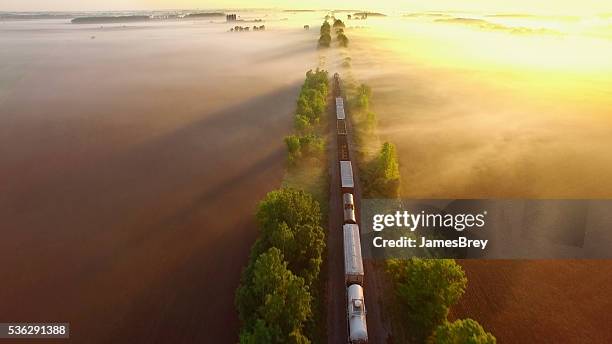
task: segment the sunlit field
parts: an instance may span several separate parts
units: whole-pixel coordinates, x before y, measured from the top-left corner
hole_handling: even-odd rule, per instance
[[[352,68],[348,72],[360,82],[367,82],[373,89],[373,108],[378,116],[381,139],[397,144],[402,178],[402,196],[413,198],[607,198],[612,196],[612,93],[612,20],[606,15],[580,17],[457,13],[402,13],[394,16],[350,22]],[[539,341],[578,343],[584,342],[609,343],[612,337],[607,327],[612,300],[609,293],[611,263],[604,261],[497,261],[465,260],[460,262],[469,278],[467,292],[451,312],[452,319],[470,317],[478,320],[503,343],[521,343]]]
[[[403,178],[403,195],[417,197],[604,197],[612,195],[612,182],[607,177],[612,171],[612,159],[608,153],[612,140],[612,20],[607,16],[578,17],[452,13],[411,13],[353,23],[353,71],[375,89],[374,107],[378,114],[382,136],[398,144]]]

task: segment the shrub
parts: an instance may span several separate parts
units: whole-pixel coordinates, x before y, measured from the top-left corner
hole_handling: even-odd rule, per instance
[[[308,117],[297,113],[294,119],[294,126],[297,132],[304,133],[309,132],[312,130],[312,126]]]
[[[271,247],[279,248],[287,261],[290,271],[303,278],[309,287],[318,276],[322,259],[322,253],[325,246],[325,231],[320,225],[321,216],[319,204],[308,194],[303,191],[289,188],[283,188],[269,193],[260,203],[256,215],[261,233],[260,238],[252,250],[252,255],[257,255]]]
[[[333,26],[334,29],[343,28],[345,28],[345,24],[339,19],[335,19]]]
[[[431,335],[434,329],[445,321],[450,307],[456,303],[465,290],[467,280],[462,269],[453,259],[424,259],[412,258],[407,260],[398,260],[394,259],[387,261],[387,271],[395,285],[395,290],[398,301],[403,308],[405,317],[416,339],[422,341]]]
[[[393,198],[399,196],[400,184],[399,162],[398,161],[395,145],[385,141],[379,153],[367,166],[364,172],[364,188],[365,194],[369,197],[375,197]]]
[[[237,291],[236,302],[239,311],[240,317],[244,324],[240,336],[240,343],[286,343],[290,342],[309,343],[308,339],[302,332],[305,322],[312,316],[311,303],[311,296],[302,278],[294,275],[288,268],[280,249],[272,248],[258,256],[253,265],[249,275]]]
[[[476,321],[468,318],[463,320],[457,320],[452,323],[446,322],[438,327],[428,341],[429,344],[460,344],[464,343],[477,344],[496,344],[496,339],[490,332],[486,332],[480,324]]]
[[[329,23],[328,23],[326,19],[325,21],[322,25],[320,29],[320,32],[321,36],[328,34],[328,36],[331,32],[331,27]]]
[[[331,35],[328,33],[326,33],[321,35],[319,40],[318,42],[320,47],[330,47],[331,43]]]

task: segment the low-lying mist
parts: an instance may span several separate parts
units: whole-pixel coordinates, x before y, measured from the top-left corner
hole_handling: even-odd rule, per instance
[[[70,24],[65,20],[2,22],[0,58],[0,239],[0,276],[0,321],[67,321],[74,329],[71,340],[89,343],[180,342],[236,342],[238,334],[238,318],[234,305],[234,291],[256,235],[253,213],[257,202],[269,191],[281,185],[287,154],[282,138],[291,131],[296,97],[307,70],[317,66],[316,32],[303,30],[303,20],[291,23],[267,22],[265,32],[227,32],[233,23],[210,23],[204,20],[164,21],[131,24],[97,25]]]
[[[356,77],[371,85],[374,93],[373,108],[378,115],[381,138],[397,144],[401,167],[403,196],[419,198],[503,198],[507,197],[552,198],[592,198],[612,196],[612,153],[612,77],[611,50],[602,44],[610,41],[584,36],[558,37],[545,34],[517,35],[505,31],[467,28],[433,21],[423,22],[404,18],[400,20],[383,19],[367,28],[351,30],[353,71]]]

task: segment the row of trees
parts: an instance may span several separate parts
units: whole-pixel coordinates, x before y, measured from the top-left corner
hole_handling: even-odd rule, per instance
[[[326,108],[326,102],[328,94],[328,71],[318,69],[315,71],[310,70],[306,74],[306,79],[301,89],[297,102],[297,106],[294,121],[294,126],[297,134],[286,137],[285,140],[289,153],[288,158],[290,165],[296,165],[301,159],[311,157],[322,157],[325,147],[325,141],[319,134],[317,129],[321,121],[321,118]]]
[[[319,43],[319,47],[330,47],[331,43],[331,27],[327,20],[325,20],[320,29],[320,37],[318,43]]]
[[[284,188],[270,192],[260,203],[256,215],[260,235],[252,248],[249,262],[242,274],[241,283],[236,293],[236,302],[242,326],[240,334],[240,343],[258,344],[263,343],[311,343],[308,335],[313,319],[313,303],[319,297],[317,287],[323,252],[325,248],[325,233],[321,225],[321,213],[319,204],[308,194],[303,191],[289,188]]]
[[[343,47],[347,47],[349,42],[348,37],[344,34],[345,24],[339,19],[335,19],[333,26],[334,29],[336,33],[338,42],[339,42],[339,45]]]
[[[329,23],[326,18],[320,29],[320,37],[318,42],[320,47],[330,47],[332,39],[331,35],[331,31],[332,27]],[[347,47],[349,42],[348,37],[344,34],[345,24],[339,19],[335,19],[333,24],[333,28],[340,46]]]
[[[375,198],[394,198],[399,197],[400,185],[399,160],[398,159],[395,145],[388,142],[384,142],[380,150],[376,156],[366,164],[365,168],[362,172],[362,176],[364,187],[364,193],[366,197]],[[377,116],[370,108],[370,99],[372,95],[372,89],[363,83],[357,87],[355,95],[352,102],[352,105],[362,117],[360,129],[367,135],[374,135],[377,123]]]
[[[446,321],[451,306],[455,304],[463,294],[467,285],[467,279],[462,268],[453,259],[425,259],[413,258],[406,260],[391,259],[387,261],[387,271],[394,284],[396,297],[403,310],[402,314],[415,341],[421,343],[426,341],[433,344],[471,343],[476,344],[496,344],[496,338],[490,333],[485,331],[480,324],[471,319],[458,320],[452,323]]]

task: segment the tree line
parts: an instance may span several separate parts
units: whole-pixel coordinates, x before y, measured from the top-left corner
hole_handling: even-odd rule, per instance
[[[320,47],[329,47],[331,43],[331,27],[328,21],[326,20],[325,20],[320,29],[320,37],[318,42]]]
[[[345,24],[339,19],[335,19],[333,26],[334,30],[335,30],[338,42],[341,47],[347,47],[349,42],[348,37],[344,34]]]
[[[249,262],[242,274],[235,301],[241,322],[240,343],[245,344],[276,343],[310,344],[314,325],[313,314],[314,301],[320,296],[317,287],[325,243],[325,232],[321,225],[321,213],[319,203],[304,191],[288,188],[283,188],[268,193],[257,208],[256,217],[260,235],[252,247]]]
[[[311,158],[323,158],[323,154],[325,149],[325,142],[318,131],[321,118],[326,109],[326,102],[328,94],[328,71],[318,69],[314,71],[310,70],[306,73],[306,79],[300,91],[297,102],[297,106],[294,118],[294,126],[296,134],[288,136],[284,139],[288,150],[288,161],[290,166],[296,166],[302,159]]]
[[[361,174],[363,181],[365,197],[374,198],[395,198],[399,197],[400,185],[399,160],[398,159],[395,145],[389,142],[384,142],[377,154],[374,158],[366,162]],[[352,101],[352,105],[361,115],[362,119],[361,123],[362,129],[366,135],[375,135],[377,123],[377,116],[370,108],[370,99],[372,95],[372,89],[363,83],[357,87],[355,96]]]
[[[249,261],[241,276],[241,281],[236,293],[235,302],[241,322],[240,343],[246,344],[275,343],[307,344],[318,340],[322,331],[320,327],[321,317],[320,272],[326,243],[322,220],[321,205],[308,192],[288,187],[284,187],[267,194],[257,207],[256,216],[259,235],[251,250]],[[306,158],[324,159],[325,140],[320,136],[320,121],[325,110],[328,93],[328,74],[326,70],[308,71],[298,97],[294,121],[296,134],[285,138],[290,166],[294,166]]]
[[[322,25],[320,29],[320,37],[318,43],[320,48],[321,47],[327,48],[331,46],[332,38],[331,33],[332,27],[326,19]],[[341,47],[347,47],[349,42],[349,38],[345,35],[344,31],[346,27],[344,23],[339,19],[335,19],[333,24],[333,28],[335,32],[338,42]]]

